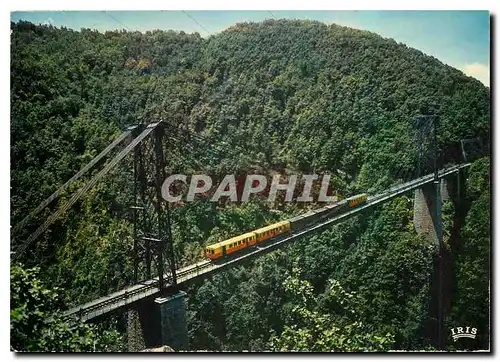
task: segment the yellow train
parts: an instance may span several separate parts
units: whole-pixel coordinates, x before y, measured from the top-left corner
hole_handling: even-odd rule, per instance
[[[247,233],[207,246],[205,252],[206,256],[211,259],[217,259],[225,256],[247,247],[252,246],[263,241],[287,232],[291,230],[290,223],[288,220],[257,229],[251,232]]]
[[[225,257],[240,250],[264,241],[289,232],[293,230],[297,230],[327,217],[331,217],[346,208],[354,208],[366,203],[368,195],[364,194],[360,194],[334,204],[315,210],[311,211],[288,220],[276,223],[211,245],[206,246],[204,255],[213,260]]]

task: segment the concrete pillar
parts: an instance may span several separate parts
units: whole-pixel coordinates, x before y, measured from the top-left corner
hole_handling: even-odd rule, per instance
[[[186,317],[186,305],[185,301],[186,293],[181,291],[172,296],[153,299],[146,299],[137,303],[127,311],[127,343],[129,352],[143,351],[147,348],[153,348],[163,346],[168,346],[176,350],[188,350],[189,346],[187,322]]]
[[[417,233],[423,234],[438,246],[439,244],[438,233],[439,227],[436,212],[436,191],[433,183],[422,186],[422,189],[415,190],[414,207],[414,226]]]
[[[181,291],[172,296],[164,298],[156,298],[155,303],[159,311],[160,329],[160,341],[161,345],[167,345],[171,347],[175,350],[188,350],[189,346],[188,332],[186,316],[186,300],[185,302],[186,292]]]
[[[426,235],[428,237],[438,245],[438,233],[442,225],[441,215],[438,217],[436,216],[437,210],[436,199],[437,196],[435,187],[433,183],[430,183],[415,191],[414,206],[414,226],[417,233]],[[440,179],[439,184],[439,192],[440,200],[437,200],[442,206],[443,202],[450,200],[456,204],[461,195],[460,190],[460,174],[458,174],[458,178],[455,176]]]
[[[440,179],[440,192],[441,198],[443,202],[448,201],[450,198],[450,192],[451,192],[450,188],[451,186],[447,178],[444,178]]]

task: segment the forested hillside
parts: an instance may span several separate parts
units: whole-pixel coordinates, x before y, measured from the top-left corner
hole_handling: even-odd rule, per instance
[[[172,131],[165,143],[170,171],[188,174],[201,171],[217,176],[228,173],[243,174],[253,169],[332,174],[332,186],[340,197],[382,189],[410,175],[416,169],[416,145],[408,130],[414,116],[431,111],[440,116],[439,135],[442,163],[460,162],[457,145],[462,138],[478,137],[489,147],[490,127],[490,91],[478,81],[414,49],[369,32],[311,21],[272,20],[261,23],[241,23],[206,39],[197,34],[160,30],[144,33],[120,31],[101,33],[86,28],[79,31],[23,23],[11,24],[11,220],[13,226],[107,146],[126,126],[163,119]],[[221,273],[189,290],[189,332],[192,349],[311,350],[350,350],[424,349],[434,344],[432,304],[435,246],[415,233],[412,222],[412,199],[403,196],[319,234],[301,240],[290,247],[257,260],[248,266]],[[131,283],[132,277],[132,224],[124,216],[132,184],[130,170],[119,170],[96,187],[32,246],[23,260],[25,266],[41,265],[44,283],[63,288],[66,299],[75,305]],[[489,314],[489,158],[482,158],[472,166],[463,226],[451,225],[450,235],[461,235],[460,249],[453,250],[456,286],[447,321],[450,326],[472,323],[486,333]],[[203,246],[303,211],[297,204],[276,208],[257,198],[249,203],[223,206],[203,200],[172,207],[173,230],[177,261],[182,265],[201,259]],[[479,348],[487,348],[488,339],[482,335]],[[33,231],[38,225],[30,224],[26,231]]]

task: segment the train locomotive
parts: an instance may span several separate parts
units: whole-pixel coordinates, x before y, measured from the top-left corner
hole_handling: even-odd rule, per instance
[[[206,246],[205,251],[205,256],[213,260],[220,259],[245,248],[253,246],[266,240],[271,239],[279,235],[288,233],[294,230],[298,230],[306,226],[308,226],[320,221],[327,217],[331,217],[344,211],[350,208],[355,208],[366,203],[368,198],[368,194],[359,194],[336,203],[299,215],[288,220],[282,221],[217,243]]]

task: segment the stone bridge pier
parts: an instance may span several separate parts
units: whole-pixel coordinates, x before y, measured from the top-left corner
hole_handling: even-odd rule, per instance
[[[417,233],[423,235],[434,244],[439,251],[434,262],[435,272],[432,278],[429,311],[430,317],[426,324],[426,333],[440,349],[444,345],[443,340],[448,337],[444,329],[444,321],[452,307],[452,302],[451,298],[453,285],[453,266],[454,252],[461,242],[460,235],[461,215],[463,214],[465,190],[464,171],[460,170],[456,174],[452,174],[445,178],[441,178],[438,182],[429,184],[415,191],[414,208],[414,226]],[[449,239],[445,241],[443,235],[442,203],[449,200],[455,205],[455,215],[453,215],[453,224],[451,228],[451,234]],[[442,248],[438,243],[442,240]]]
[[[414,226],[417,233],[425,235],[429,239],[439,246],[439,236],[442,235],[442,214],[441,216],[442,203],[449,200],[458,208],[464,195],[463,169],[459,171],[445,178],[441,178],[437,183],[432,183],[425,185],[420,189],[415,190],[414,199]]]
[[[127,312],[127,343],[129,352],[141,351],[147,348],[152,348],[167,345],[171,347],[176,351],[189,349],[188,333],[186,315],[186,293],[181,291],[171,296],[147,299],[140,301],[131,307]]]

